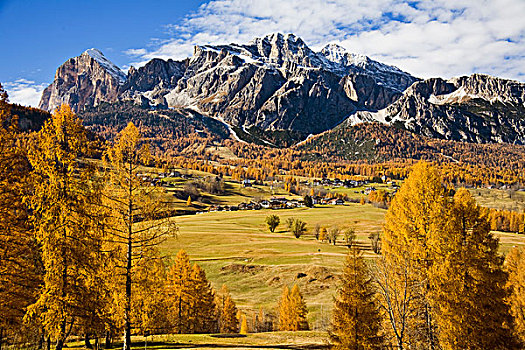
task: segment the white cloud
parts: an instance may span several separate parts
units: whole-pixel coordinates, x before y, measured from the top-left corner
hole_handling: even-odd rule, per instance
[[[147,54],[147,53],[146,49],[140,48],[142,49],[129,49],[125,51],[125,54],[132,56],[139,56]]]
[[[129,50],[140,65],[154,57],[180,59],[191,55],[195,44],[247,42],[255,37],[274,32],[293,33],[300,36],[313,48],[319,48],[327,42],[338,42],[353,52],[365,54],[386,63],[395,65],[420,77],[440,76],[447,77],[477,72],[524,80],[525,74],[525,0],[426,0],[409,2],[393,0],[212,0],[185,18],[183,22],[168,26],[172,39],[152,43],[156,49],[151,50],[141,49]]]
[[[47,85],[46,83],[38,84],[33,81],[28,80],[24,79],[19,79],[13,82],[7,82],[3,85],[8,94],[10,102],[27,106],[38,107],[39,102],[43,91]]]

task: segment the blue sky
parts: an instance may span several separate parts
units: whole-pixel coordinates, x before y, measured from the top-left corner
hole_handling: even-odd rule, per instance
[[[99,48],[114,63],[125,69],[132,65],[138,66],[155,57],[180,59],[191,55],[194,44],[248,42],[254,37],[274,32],[293,33],[300,36],[315,50],[333,41],[345,47],[350,51],[368,55],[377,60],[397,66],[419,77],[441,76],[446,78],[478,72],[525,81],[525,0],[428,0],[414,1],[384,0],[196,0],[107,1],[93,0],[76,1],[42,0],[0,0],[0,81],[6,87],[12,101],[29,105],[36,105],[43,88],[52,81],[57,67],[70,57],[74,57],[91,47]]]

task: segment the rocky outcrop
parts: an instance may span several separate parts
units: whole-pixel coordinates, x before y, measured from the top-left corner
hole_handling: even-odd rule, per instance
[[[159,107],[190,108],[222,120],[235,127],[246,128],[256,127],[262,130],[291,130],[306,134],[322,132],[337,125],[349,115],[359,110],[375,111],[385,107],[400,97],[403,90],[417,79],[399,69],[381,64],[362,56],[350,55],[338,46],[337,51],[346,58],[337,61],[333,56],[334,47],[316,53],[306,45],[303,40],[291,34],[285,35],[279,33],[256,39],[245,45],[234,44],[214,46],[196,46],[192,57],[182,61],[154,59],[138,69],[131,67],[126,77],[112,64],[98,64],[105,59],[99,51],[94,59],[91,50],[68,61],[58,69],[54,83],[44,91],[40,107],[49,111],[62,103],[69,103],[77,112],[87,106],[95,106],[100,103],[130,100],[141,106],[153,105]]]
[[[68,104],[76,111],[87,106],[95,106],[103,102],[114,102],[118,100],[120,86],[126,79],[125,74],[117,67],[104,57],[102,53],[95,49],[89,49],[77,57],[70,59],[58,68],[53,83],[44,90],[39,106],[39,108],[49,111],[53,111],[54,109],[62,104]]]
[[[416,83],[404,92],[402,97],[386,108],[375,113],[365,112],[360,112],[349,118],[346,123],[351,124],[376,121],[388,124],[397,125],[414,132],[429,137],[478,143],[490,143],[503,142],[517,144],[525,144],[525,84],[515,81],[503,79],[485,75],[475,74],[474,75],[455,78],[446,81],[442,79],[430,79]]]
[[[258,135],[282,132],[297,135],[287,145],[311,134],[323,132],[340,124],[351,125],[364,122],[379,122],[398,126],[428,137],[474,142],[494,142],[525,143],[525,88],[523,83],[479,74],[445,80],[438,78],[423,81],[397,68],[373,60],[366,56],[350,53],[337,44],[329,44],[318,52],[313,51],[299,37],[277,33],[253,40],[246,44],[212,45],[196,46],[192,57],[179,61],[154,59],[138,69],[131,67],[126,76],[97,50],[90,49],[78,57],[70,59],[57,70],[55,80],[43,93],[40,108],[50,111],[62,103],[68,103],[78,112],[89,106],[96,106],[102,102],[120,102],[131,101],[143,107],[187,109],[220,120],[255,137],[251,130]]]

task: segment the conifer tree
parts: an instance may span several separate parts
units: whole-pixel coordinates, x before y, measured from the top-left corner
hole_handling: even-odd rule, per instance
[[[213,331],[216,327],[217,316],[216,313],[215,294],[209,282],[206,277],[205,271],[197,264],[191,265],[188,257],[184,250],[180,250],[176,257],[173,265],[170,270],[168,277],[168,293],[170,297],[172,330],[176,333],[208,333]]]
[[[306,304],[298,286],[293,285],[291,292],[287,286],[283,287],[283,291],[279,303],[279,330],[290,331],[309,330],[309,325],[307,319],[307,314],[308,312]]]
[[[187,203],[186,204],[187,206],[191,206],[192,205],[192,201],[191,196],[188,196]]]
[[[211,333],[216,327],[215,325],[217,320],[215,300],[215,294],[211,285],[207,279],[205,272],[198,264],[194,264],[191,273],[191,279],[193,283],[193,296],[194,300],[192,304],[192,310],[195,316],[194,318],[193,333]]]
[[[523,346],[525,346],[525,249],[522,247],[514,247],[507,256],[506,261],[506,267],[509,275],[508,286],[510,293],[509,300],[510,302],[511,312],[514,318],[515,332],[516,337],[520,340]]]
[[[241,319],[241,323],[240,332],[238,333],[245,335],[248,333],[248,329],[246,315],[242,314]]]
[[[292,313],[290,297],[290,292],[289,287],[285,285],[282,291],[278,306],[279,306],[278,312],[279,318],[279,330],[284,331],[288,330],[292,330],[293,326],[292,325]]]
[[[190,333],[191,328],[190,325],[193,320],[194,315],[191,311],[191,303],[193,288],[193,284],[191,279],[192,269],[188,256],[185,251],[181,249],[176,256],[168,275],[168,292],[170,296],[171,312],[171,322],[173,330],[176,334]]]
[[[480,208],[467,190],[462,188],[458,190],[454,196],[454,202],[451,210],[449,231],[442,236],[436,236],[430,244],[436,253],[436,262],[433,266],[429,279],[432,286],[432,297],[436,312],[436,320],[439,327],[439,338],[442,349],[486,349],[490,348],[507,349],[516,349],[517,346],[512,334],[512,319],[505,301],[507,294],[505,289],[506,275],[502,269],[503,258],[498,255],[498,240],[490,232],[490,225],[486,211]]]
[[[237,309],[235,303],[231,297],[232,296],[228,293],[224,300],[224,305],[222,313],[221,328],[221,333],[237,333],[238,331]]]
[[[26,307],[35,301],[41,280],[42,268],[40,262],[39,252],[29,221],[29,210],[22,200],[30,194],[31,186],[31,180],[28,174],[30,170],[25,148],[17,141],[18,135],[16,121],[10,118],[10,108],[7,95],[0,83],[0,302],[0,349],[2,346],[3,338],[23,330],[22,322]]]
[[[397,313],[394,317],[404,316],[409,317],[409,321],[405,323],[408,327],[404,333],[405,341],[412,347],[425,347],[429,349],[436,349],[438,345],[436,334],[436,324],[429,295],[431,286],[429,280],[429,273],[434,262],[434,253],[429,243],[436,236],[442,236],[447,224],[447,197],[440,177],[436,170],[425,162],[420,162],[414,166],[411,173],[394,198],[385,217],[383,254],[386,264],[391,270],[388,274],[390,288],[413,288],[409,291],[411,302],[404,306],[410,306],[409,312]],[[392,290],[397,296],[402,290]],[[393,323],[399,323],[400,319],[393,319]]]
[[[293,321],[293,326],[294,330],[309,330],[309,325],[307,319],[308,310],[302,294],[299,289],[298,285],[294,285],[290,293],[290,298],[294,316]]]
[[[87,147],[85,130],[78,119],[68,106],[60,106],[37,135],[37,141],[29,152],[29,159],[34,169],[34,192],[30,199],[33,211],[36,236],[41,248],[43,262],[45,269],[44,282],[39,299],[28,310],[28,318],[35,316],[40,319],[47,334],[56,340],[56,349],[60,350],[63,346],[67,333],[67,328],[80,318],[85,320],[94,317],[99,307],[95,302],[98,298],[91,287],[90,278],[98,274],[100,266],[101,238],[102,231],[93,217],[94,210],[99,198],[97,187],[93,180],[93,170],[86,164],[81,165],[80,158]]]
[[[159,187],[151,185],[138,176],[140,166],[149,162],[151,156],[147,145],[143,143],[138,128],[131,122],[119,134],[113,146],[105,155],[108,170],[106,186],[104,193],[105,201],[105,206],[108,210],[108,222],[105,227],[116,256],[116,267],[123,272],[120,279],[118,291],[123,294],[122,311],[124,334],[123,350],[130,350],[131,344],[131,334],[133,318],[133,288],[142,288],[133,278],[136,268],[142,261],[156,258],[156,247],[170,235],[176,235],[177,231],[175,223],[170,217],[166,217],[169,208],[162,198],[163,190]]]
[[[378,349],[381,344],[380,330],[382,321],[378,303],[375,296],[376,292],[373,280],[370,275],[361,251],[355,245],[351,247],[346,259],[342,277],[342,284],[338,292],[333,311],[332,329],[330,333],[330,337],[336,349]]]
[[[323,242],[324,241],[326,240],[328,235],[328,231],[326,227],[321,227],[320,230],[319,237],[319,241]]]
[[[166,287],[167,275],[165,267],[157,248],[151,252],[152,259],[139,261],[136,266],[134,277],[134,281],[136,286],[132,304],[132,313],[133,317],[132,322],[137,330],[143,335],[150,334],[165,334],[170,330],[169,309],[170,304],[166,294]]]

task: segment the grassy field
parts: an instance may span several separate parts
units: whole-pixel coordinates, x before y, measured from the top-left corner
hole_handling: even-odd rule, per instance
[[[336,246],[315,240],[311,232],[316,223],[329,228],[335,225],[342,227],[355,226],[359,243],[367,249],[366,256],[371,257],[375,255],[369,248],[368,235],[373,232],[379,232],[384,212],[370,205],[351,204],[343,206],[331,206],[274,211],[270,210],[207,213],[176,218],[180,231],[179,237],[168,240],[161,246],[164,252],[173,255],[181,248],[187,251],[193,261],[204,267],[214,287],[219,290],[223,283],[229,287],[239,307],[249,313],[263,309],[268,313],[275,312],[282,286],[297,283],[303,291],[310,309],[310,319],[314,328],[319,327],[328,319],[337,281],[347,249],[340,240]],[[290,233],[285,231],[284,222],[289,217],[299,218],[305,221],[310,229],[309,233],[299,239],[294,238]],[[279,214],[282,223],[274,233],[270,233],[263,222],[268,214]]]
[[[249,316],[261,308],[267,313],[275,313],[282,286],[297,283],[303,292],[310,311],[309,319],[314,330],[321,328],[328,322],[334,296],[347,248],[343,243],[343,236],[340,235],[337,245],[320,242],[313,237],[312,230],[317,223],[328,228],[336,225],[343,229],[350,226],[355,227],[358,242],[365,250],[365,257],[372,259],[378,256],[371,251],[369,233],[380,232],[385,210],[376,208],[371,205],[349,204],[342,206],[325,206],[313,208],[300,208],[288,210],[269,210],[226,212],[216,212],[177,217],[177,223],[180,229],[179,237],[170,239],[163,244],[162,250],[169,255],[174,256],[180,248],[186,250],[193,262],[198,262],[205,270],[214,287],[219,290],[224,283],[228,286],[238,306]],[[299,239],[294,238],[285,228],[284,222],[290,217],[299,218],[307,222],[309,230],[307,234]],[[514,245],[525,244],[525,237],[506,233],[495,233],[501,239],[501,250],[505,253]],[[276,214],[281,218],[281,224],[274,233],[270,233],[263,222],[268,214]]]
[[[291,350],[324,349],[329,349],[328,335],[326,332],[306,331],[299,332],[273,332],[259,333],[226,337],[221,335],[199,334],[169,335],[157,335],[145,337],[141,336],[136,336],[132,337],[132,349],[138,349],[142,350],[153,349],[157,350],[164,349],[198,349],[203,350],[220,348],[233,350],[256,349],[276,350],[285,349]],[[81,349],[85,349],[83,341],[69,342],[67,348]],[[123,344],[116,342],[113,345],[113,349],[121,349]]]
[[[471,194],[476,200],[478,204],[485,207],[523,212],[525,209],[525,192],[521,191],[491,189],[481,188],[483,189],[470,189]]]

